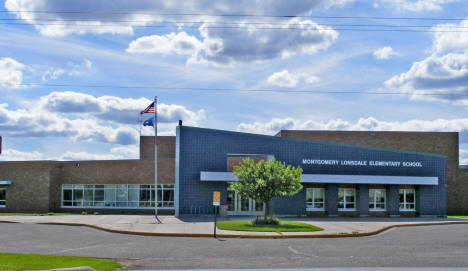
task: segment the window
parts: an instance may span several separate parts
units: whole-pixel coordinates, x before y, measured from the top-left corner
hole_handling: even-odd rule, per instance
[[[324,210],[325,202],[325,188],[306,188],[306,203],[307,211]]]
[[[154,185],[132,185],[122,184],[90,185],[75,184],[71,185],[62,185],[62,208],[118,208],[122,209],[137,208],[147,209],[155,207],[155,193]],[[174,209],[174,185],[158,185],[158,207],[162,209]],[[0,192],[0,207],[2,203],[1,198],[1,189]]]
[[[415,190],[413,189],[401,189],[399,190],[400,200],[400,211],[415,211]]]
[[[0,207],[6,207],[6,189],[4,189],[0,188]]]
[[[355,189],[353,188],[339,188],[338,193],[338,210],[341,211],[355,211]]]
[[[369,210],[372,211],[385,211],[386,209],[386,193],[385,189],[369,189]]]

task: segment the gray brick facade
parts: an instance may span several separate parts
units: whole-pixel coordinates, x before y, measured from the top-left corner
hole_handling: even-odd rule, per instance
[[[294,166],[301,166],[305,174],[365,175],[404,176],[413,176],[438,177],[438,185],[417,185],[418,200],[416,212],[420,215],[446,215],[446,156],[431,154],[347,145],[289,138],[285,138],[199,128],[180,126],[177,129],[177,145],[176,159],[179,163],[176,168],[179,214],[191,214],[195,210],[202,210],[209,213],[212,203],[212,191],[221,191],[222,197],[222,205],[226,203],[227,182],[200,182],[200,171],[227,172],[226,156],[231,153],[242,154],[271,154],[278,160]],[[421,161],[423,167],[373,167],[369,166],[353,167],[340,165],[336,166],[324,165],[305,165],[301,163],[304,158],[324,159],[380,161]],[[273,204],[273,213],[277,214],[300,215],[306,214],[305,197],[305,190],[289,198],[275,200]],[[387,210],[390,215],[399,215],[399,185],[387,185]],[[336,206],[338,185],[328,183],[326,191],[326,211],[328,215],[334,215],[338,213]],[[368,213],[368,186],[356,186],[357,208],[364,215]]]

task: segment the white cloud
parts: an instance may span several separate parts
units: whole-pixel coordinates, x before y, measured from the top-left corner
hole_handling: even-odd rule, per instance
[[[139,159],[139,147],[136,143],[132,145],[120,146],[114,147],[110,149],[110,153],[104,154],[91,153],[86,151],[76,152],[67,151],[66,153],[58,157],[52,158],[54,160],[66,161],[83,160],[110,160],[133,159]]]
[[[384,4],[391,5],[391,6],[400,10],[416,12],[427,11],[438,11],[442,10],[442,6],[453,2],[457,2],[459,0],[379,0]]]
[[[29,152],[25,152],[14,149],[9,148],[4,150],[0,156],[0,161],[22,161],[45,160],[70,161],[95,160],[110,160],[133,159],[138,159],[139,149],[134,145],[115,147],[111,149],[110,153],[106,154],[102,154],[92,153],[84,151],[76,152],[68,151],[63,154],[59,156],[55,156],[49,157],[37,151]]]
[[[435,31],[433,34],[433,51],[436,53],[453,52],[457,52],[461,53],[466,51],[468,47],[468,34],[466,30],[468,27],[468,19],[466,19],[457,24],[441,24],[437,25],[430,30]]]
[[[422,99],[430,99],[434,100],[451,101],[460,105],[468,105],[468,97],[465,95],[468,94],[468,52],[462,54],[450,53],[442,56],[432,55],[421,61],[414,63],[408,72],[403,73],[394,76],[385,82],[386,87],[392,89],[396,89],[403,93],[410,94],[436,94],[432,96],[413,95],[413,98]]]
[[[267,78],[267,83],[281,87],[295,87],[297,84],[298,78],[289,73],[287,70],[282,70],[284,71],[274,73],[271,76]]]
[[[88,94],[73,92],[53,92],[48,95],[40,97],[38,101],[26,102],[25,109],[10,110],[7,103],[0,104],[0,135],[16,137],[66,137],[73,140],[111,143],[125,145],[137,144],[139,135],[137,123],[139,112],[151,103],[149,99],[142,98],[138,99],[109,96],[94,97]],[[183,106],[174,104],[158,104],[158,126],[164,134],[173,131],[179,119],[190,125],[196,125],[199,121],[205,118],[205,110],[192,111]],[[114,154],[119,152],[126,157],[131,154],[132,149],[115,149]],[[148,128],[142,131],[150,133],[152,129]],[[135,154],[135,148],[132,153]]]
[[[45,73],[44,73],[42,77],[42,81],[47,81],[54,80],[58,79],[61,75],[65,74],[65,70],[60,68],[48,68]]]
[[[254,25],[247,25],[248,21],[242,23],[246,27],[225,29],[213,27],[216,23],[205,23],[199,27],[201,40],[184,32],[174,33],[162,36],[158,35],[145,36],[132,41],[126,50],[131,53],[145,53],[168,54],[173,53],[183,55],[188,55],[188,63],[209,63],[221,65],[227,65],[237,62],[247,62],[265,60],[280,57],[285,58],[299,54],[311,54],[328,48],[338,37],[338,33],[329,27],[317,24],[308,20],[292,19],[284,25],[277,25],[271,24],[258,26]],[[279,28],[274,31],[264,28]],[[288,30],[289,27],[297,29]]]
[[[328,48],[338,37],[338,33],[330,27],[306,20],[296,18],[286,21],[282,18],[271,17],[266,24],[247,24],[253,22],[259,23],[257,18],[231,18],[235,25],[226,25],[226,18],[217,16],[208,16],[212,14],[261,14],[282,15],[287,14],[308,15],[317,8],[335,6],[341,7],[354,0],[337,0],[331,1],[319,0],[313,1],[291,0],[286,2],[282,0],[271,0],[266,4],[260,1],[252,1],[244,0],[238,1],[220,0],[215,2],[208,0],[192,1],[183,5],[175,1],[152,0],[124,1],[102,0],[98,1],[90,0],[64,2],[53,0],[6,0],[5,5],[6,9],[28,23],[33,24],[43,35],[61,36],[73,33],[83,34],[88,33],[97,33],[132,34],[134,27],[158,23],[182,29],[179,33],[146,36],[140,37],[130,43],[127,52],[134,53],[178,54],[188,55],[187,63],[208,63],[220,65],[227,65],[237,62],[245,62],[258,61],[301,54],[311,54]],[[79,13],[79,20],[74,13],[47,13],[47,18],[57,20],[46,25],[41,19],[44,14],[32,12],[14,12],[19,10],[37,11],[50,10],[92,10],[93,12]],[[187,17],[193,22],[183,23],[181,17],[169,14],[185,14],[188,10],[194,14],[206,14],[206,15]],[[198,33],[190,35],[184,31],[184,27],[198,28]],[[128,12],[112,12],[124,10]]]
[[[280,26],[272,24],[261,26],[264,28],[283,28],[274,31],[267,29],[258,28],[257,26],[249,25],[244,28],[234,28],[230,29],[208,28],[214,24],[210,23],[204,23],[199,29],[203,42],[202,50],[199,51],[188,60],[189,63],[212,63],[224,65],[228,65],[237,62],[247,62],[267,60],[280,57],[287,58],[296,55],[316,53],[329,47],[335,42],[338,37],[338,32],[334,31],[331,27],[321,25],[309,20],[293,19]],[[297,28],[292,30],[287,28]]]
[[[121,155],[126,157],[127,159],[130,158],[136,159],[140,157],[139,156],[140,150],[138,145],[129,145],[127,146],[123,146],[115,147],[110,150],[111,153],[115,155]]]
[[[138,132],[132,126],[103,124],[94,119],[84,118],[68,118],[59,114],[48,112],[35,107],[33,111],[23,109],[9,110],[8,104],[0,104],[0,133],[5,136],[20,137],[67,137],[74,140],[111,143],[127,145],[128,144],[134,144],[138,142]]]
[[[70,161],[97,160],[119,160],[124,159],[126,158],[121,155],[107,154],[97,154],[85,152],[73,152],[67,151],[66,153],[57,158],[52,160],[66,161]]]
[[[0,59],[0,87],[11,88],[21,88],[20,84],[22,83],[23,77],[23,70],[25,67],[23,64],[9,57],[5,57]]]
[[[468,150],[462,149],[460,149],[459,158],[460,156],[459,160],[459,164],[462,165],[468,165]]]
[[[239,1],[221,0],[216,1],[206,0],[190,1],[182,5],[176,1],[152,0],[125,1],[105,0],[58,1],[53,0],[5,0],[5,8],[26,22],[35,26],[43,35],[60,36],[75,33],[79,34],[94,33],[132,34],[134,26],[141,26],[160,22],[181,21],[181,17],[169,14],[181,14],[189,12],[195,14],[269,14],[275,15],[290,14],[308,14],[313,10],[321,7],[342,6],[354,0],[318,0],[314,1],[292,0],[286,2],[281,0],[273,0],[268,2],[243,0]],[[40,19],[45,17],[43,13],[33,11],[92,11],[78,14],[54,12],[47,13],[47,19],[55,19],[53,23],[46,24]],[[196,21],[204,21],[223,20],[226,18],[218,18],[210,16],[191,16],[190,19]],[[16,12],[25,10],[33,12]]]
[[[369,116],[368,118],[361,118],[355,123],[339,119],[334,119],[326,121],[298,120],[291,118],[274,118],[268,122],[240,123],[238,126],[237,130],[243,132],[251,132],[265,134],[275,134],[283,129],[298,130],[344,130],[373,131],[446,131],[468,131],[468,118],[463,119],[438,119],[431,121],[414,119],[400,122],[382,121]]]
[[[127,52],[132,53],[148,53],[171,54],[191,55],[194,54],[202,48],[202,43],[195,37],[191,36],[184,32],[180,32],[176,34],[173,32],[166,35],[154,35],[141,37],[131,42],[128,48],[127,47]]]
[[[280,87],[296,87],[296,86],[302,79],[305,83],[309,84],[313,84],[319,81],[319,78],[315,76],[304,73],[296,72],[298,73],[291,73],[287,70],[285,69],[281,71],[274,73],[270,76],[267,78],[266,82],[271,85],[274,85]]]
[[[148,106],[152,101],[145,98],[133,99],[135,98],[122,98],[114,96],[103,96],[97,97],[83,93],[68,91],[63,92],[53,92],[45,96],[40,97],[38,104],[44,111],[66,114],[71,114],[92,117],[98,120],[105,121],[110,121],[125,124],[135,124],[139,115],[139,112]],[[166,104],[162,103],[158,105],[158,122],[167,123],[176,123],[180,119],[190,125],[197,125],[199,121],[205,119],[205,111],[201,109],[197,111],[192,111],[183,106],[174,104]]]
[[[454,30],[460,29],[452,27],[468,27],[468,18],[457,24],[441,24],[431,28],[435,31],[433,35],[432,54],[420,61],[414,62],[408,71],[392,77],[385,82],[385,86],[390,89],[394,89],[399,91],[403,94],[409,94],[414,99],[450,102],[456,105],[468,106],[468,37],[467,33],[463,31],[459,32],[455,31],[447,32],[447,30]]]
[[[36,160],[45,160],[43,155],[40,153],[36,151],[30,152],[31,151],[25,152],[24,152],[14,149],[8,148],[10,149],[6,149],[2,150],[2,154],[0,154],[0,161],[15,161]]]
[[[396,52],[395,52],[391,46],[385,46],[374,51],[373,55],[374,55],[376,59],[383,60],[388,59],[392,56],[397,56],[400,54]]]
[[[85,72],[86,71],[90,70],[92,66],[92,62],[91,61],[87,59],[82,59],[84,60],[80,63],[68,62],[67,68],[59,68],[51,67],[46,70],[42,77],[42,81],[46,81],[55,80],[59,78],[61,76],[65,74],[69,76],[78,76]]]

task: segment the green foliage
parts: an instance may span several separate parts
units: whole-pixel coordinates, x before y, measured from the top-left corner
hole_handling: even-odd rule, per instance
[[[291,196],[297,193],[302,189],[301,180],[302,169],[299,167],[292,167],[274,159],[267,161],[262,160],[255,164],[255,162],[251,159],[244,159],[239,165],[234,167],[234,173],[239,181],[230,185],[231,188],[243,197],[253,199],[258,203],[266,202],[265,215],[265,220],[269,214],[269,210],[270,202],[275,198],[280,197]]]
[[[29,254],[0,253],[0,270],[16,271],[23,270],[40,270],[86,266],[99,270],[120,270],[123,266],[116,261],[99,259],[85,257],[63,256],[49,255]]]
[[[87,215],[87,212],[86,211],[82,211],[81,214],[82,215]]]
[[[251,225],[276,225],[280,224],[280,220],[278,218],[274,217],[270,217],[266,219],[259,217],[255,217],[257,218],[252,219],[251,223],[253,224]]]
[[[93,215],[99,215],[99,212],[94,212]]]
[[[306,223],[302,222],[290,221],[280,221],[278,225],[269,225],[265,224],[261,225],[253,225],[251,220],[246,220],[240,221],[236,220],[234,221],[217,221],[217,227],[222,230],[241,231],[269,232],[301,232],[318,231],[322,231],[323,229],[319,227]]]

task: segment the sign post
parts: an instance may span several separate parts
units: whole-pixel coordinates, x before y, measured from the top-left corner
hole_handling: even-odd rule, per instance
[[[214,191],[213,194],[213,199],[214,213],[214,238],[216,238],[216,228],[217,212],[220,205],[220,192],[218,191]]]

